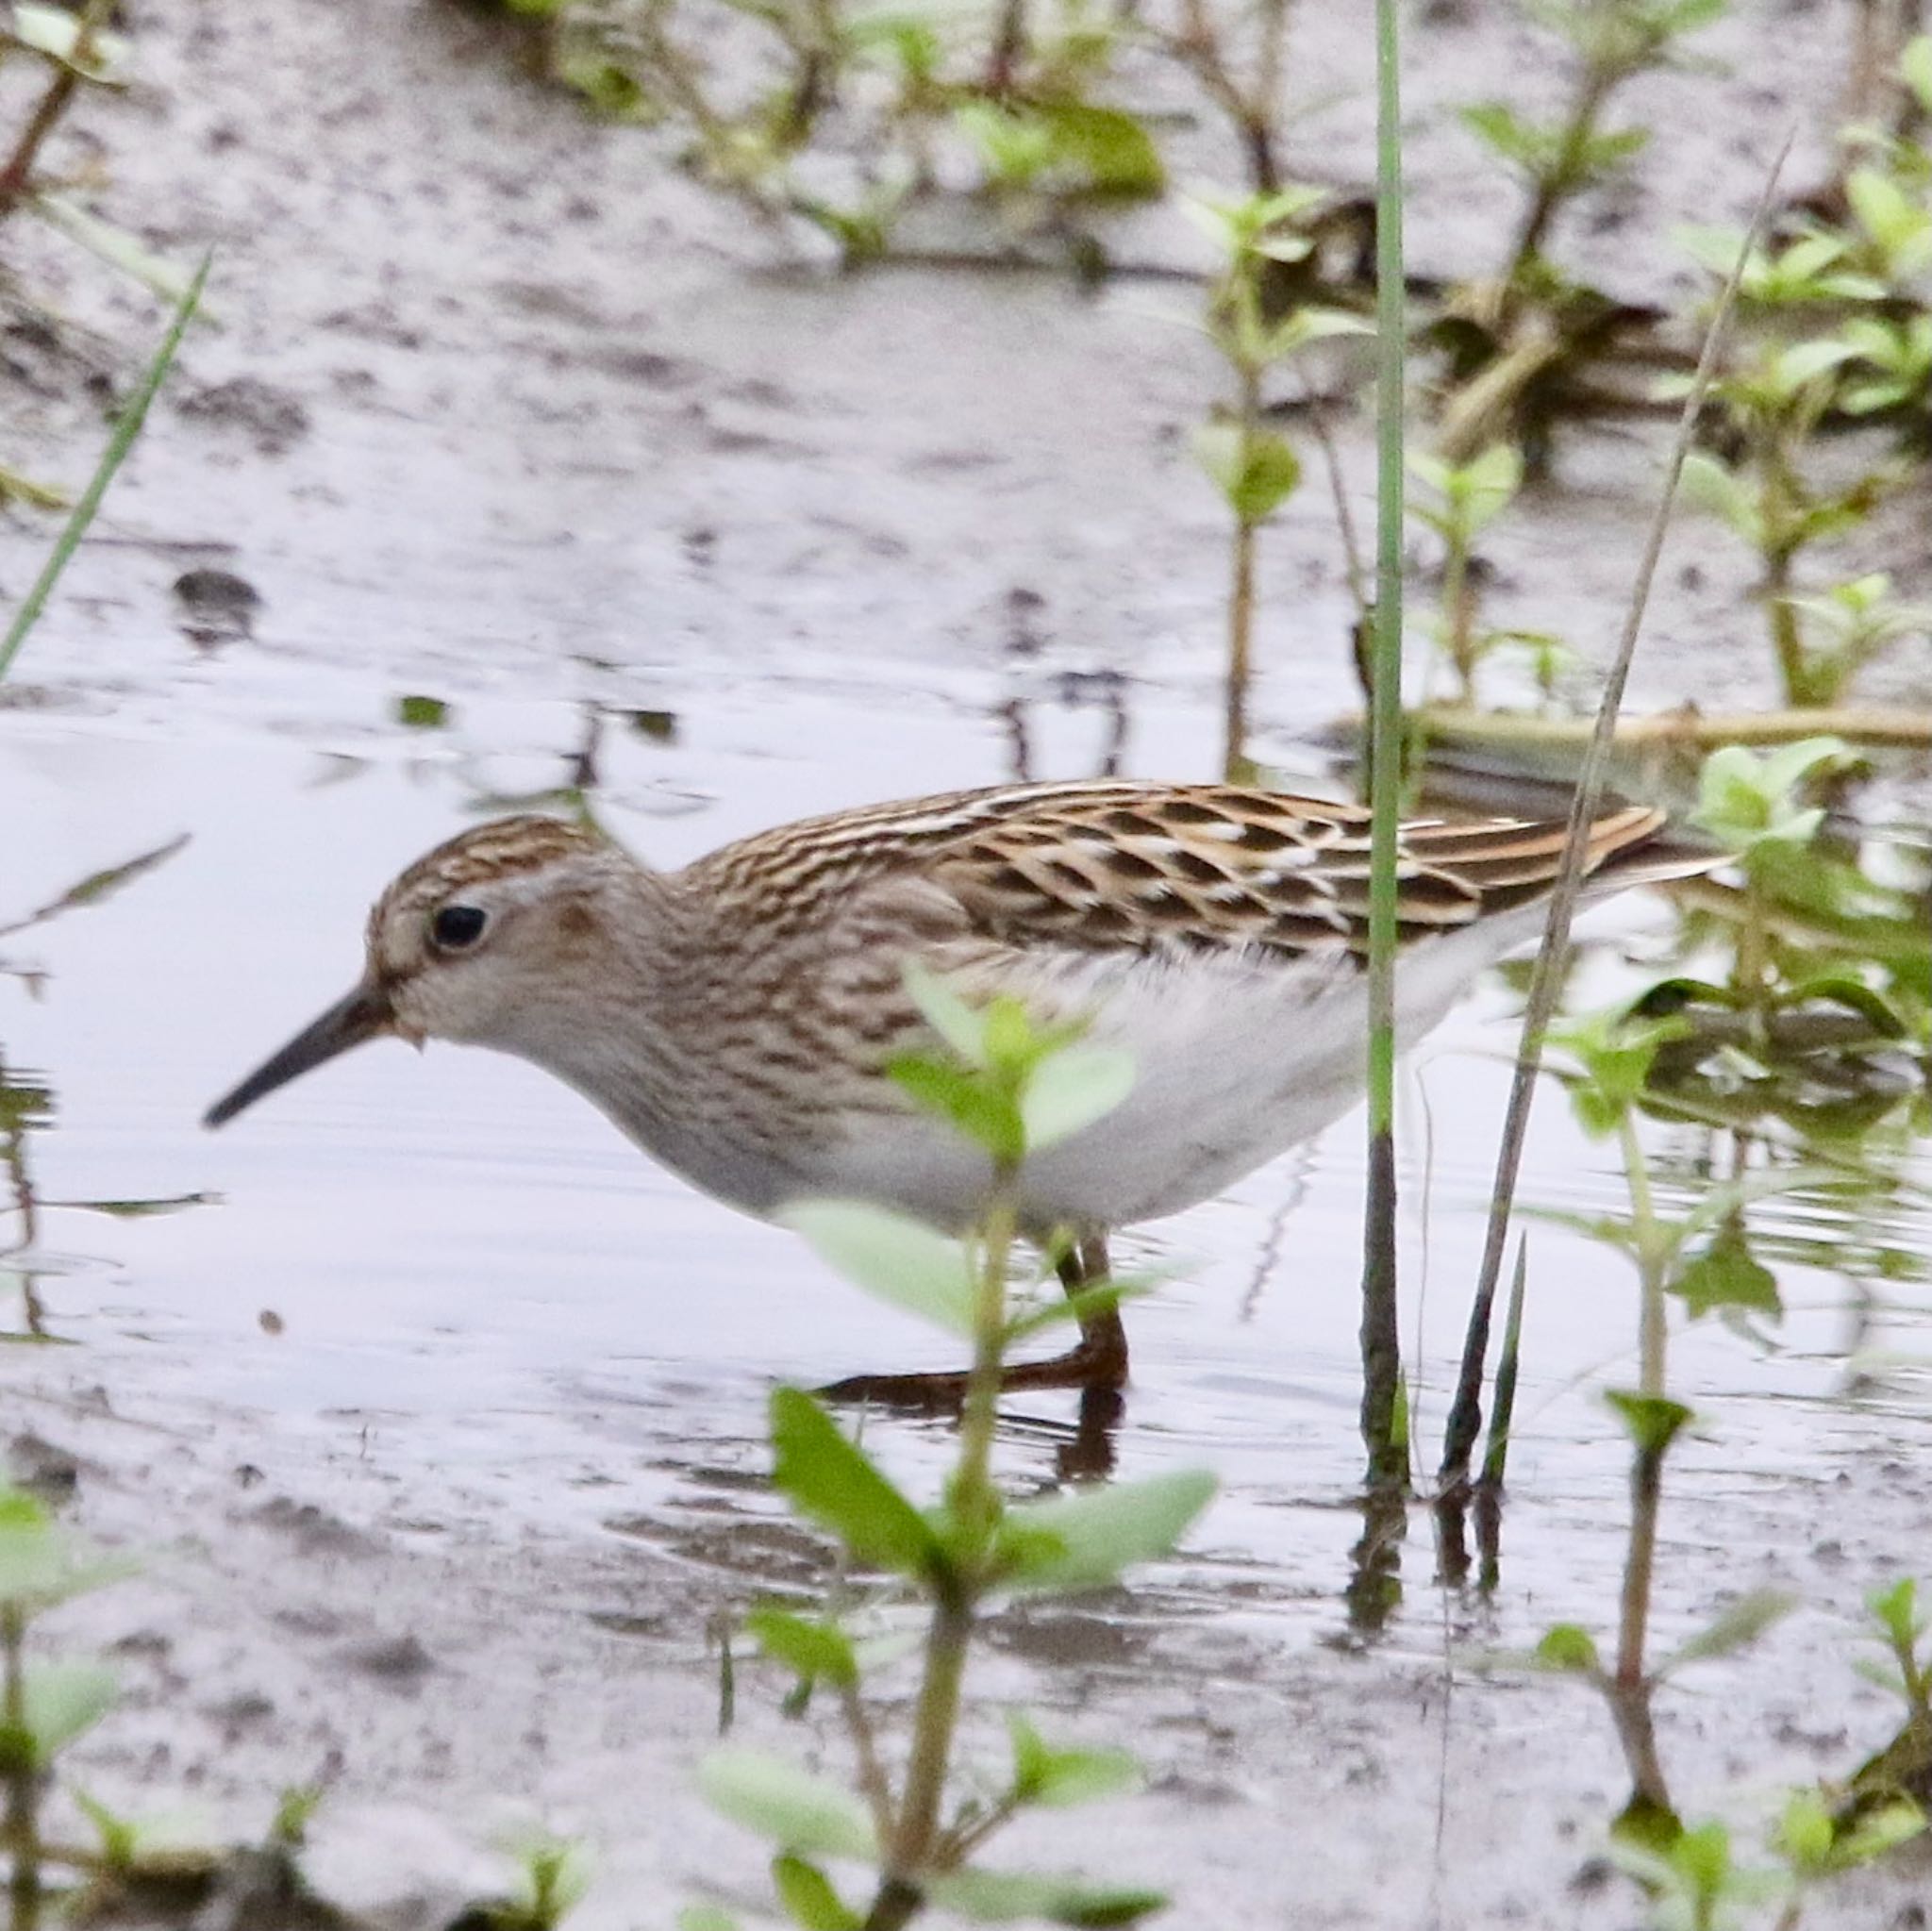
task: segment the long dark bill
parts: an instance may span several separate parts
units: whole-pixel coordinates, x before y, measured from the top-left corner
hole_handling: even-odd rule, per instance
[[[269,1093],[317,1066],[391,1028],[392,1015],[388,996],[381,988],[364,983],[307,1027],[208,1109],[202,1122],[207,1128],[217,1128]]]

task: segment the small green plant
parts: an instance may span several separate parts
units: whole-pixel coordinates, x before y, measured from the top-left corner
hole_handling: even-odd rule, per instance
[[[1722,1822],[1712,1821],[1685,1828],[1654,1843],[1625,1839],[1614,1845],[1615,1861],[1648,1890],[1652,1899],[1650,1922],[1657,1931],[1720,1931],[1747,1923],[1743,1912],[1776,1896],[1782,1889],[1775,1872],[1741,1867],[1735,1861],[1730,1830]]]
[[[1908,473],[1897,462],[1880,459],[1851,477],[1822,481],[1811,445],[1828,420],[1872,415],[1910,402],[1932,350],[1917,317],[1885,312],[1887,287],[1846,236],[1811,232],[1789,242],[1752,250],[1740,287],[1740,301],[1756,325],[1747,345],[1711,388],[1724,448],[1698,452],[1687,465],[1683,484],[1690,499],[1715,513],[1758,556],[1769,635],[1788,705],[1811,707],[1842,702],[1858,672],[1883,650],[1923,624],[1920,612],[1886,610],[1890,583],[1869,574],[1814,592],[1800,582],[1802,561],[1857,529]],[[1739,246],[1735,236],[1690,230],[1684,243],[1712,273],[1726,273]]]
[[[1682,975],[1660,983],[1639,1005],[1645,1016],[1679,1015],[1691,1023],[1660,1065],[1660,1088],[1707,1120],[1744,1126],[1758,1113],[1776,1114],[1805,1138],[1836,1137],[1840,1121],[1860,1132],[1874,1122],[1860,1093],[1868,1091],[1882,1115],[1897,1096],[1897,1061],[1924,1057],[1927,1028],[1924,984],[1932,963],[1932,940],[1908,889],[1896,892],[1867,877],[1853,857],[1838,856],[1824,836],[1824,807],[1808,803],[1806,789],[1847,766],[1850,756],[1837,740],[1809,738],[1763,755],[1736,745],[1714,752],[1704,765],[1696,824],[1724,845],[1737,860],[1741,886],[1701,885],[1698,897],[1717,917],[1692,934],[1715,939],[1729,950],[1731,965],[1724,984]]]
[[[1863,1020],[1870,1040],[1927,1043],[1927,994],[1932,991],[1932,941],[1923,915],[1923,886],[1906,866],[1893,885],[1826,834],[1824,810],[1809,795],[1823,783],[1856,768],[1850,752],[1838,739],[1810,737],[1761,755],[1742,746],[1722,747],[1707,759],[1700,775],[1700,799],[1692,821],[1731,852],[1743,877],[1741,887],[1701,881],[1695,896],[1702,911],[1717,914],[1717,929],[1692,928],[1693,943],[1716,937],[1732,953],[1732,969],[1724,987],[1689,979],[1668,981],[1645,1001],[1646,1011],[1682,1010],[1691,1000],[1748,1014],[1753,1037],[1726,1039],[1725,1043],[1775,1052],[1788,1017],[1819,1001]]]
[[[1808,706],[1838,705],[1863,667],[1909,637],[1932,638],[1932,606],[1901,603],[1893,598],[1890,574],[1873,573],[1831,586],[1822,595],[1790,599],[1800,622],[1803,652],[1798,701]],[[1932,318],[1927,318],[1926,353],[1932,358]]]
[[[31,1906],[43,1890],[46,1867],[58,1863],[73,1869],[80,1859],[42,1840],[42,1806],[61,1752],[107,1714],[117,1695],[114,1675],[102,1665],[71,1659],[38,1660],[29,1656],[29,1631],[36,1619],[61,1603],[123,1577],[130,1565],[98,1554],[59,1527],[37,1500],[16,1490],[0,1489],[0,1848],[9,1862],[14,1904]]]
[[[1063,1924],[1127,1924],[1158,1906],[1158,1892],[1063,1874],[990,1870],[978,1861],[984,1846],[1023,1810],[1080,1804],[1131,1787],[1139,1773],[1125,1753],[1055,1745],[1024,1715],[1009,1716],[1006,1769],[979,1771],[963,1789],[956,1767],[969,1652],[988,1609],[1012,1594],[1090,1589],[1114,1582],[1127,1566],[1167,1555],[1212,1495],[1211,1476],[1183,1472],[1036,1502],[1008,1504],[991,1477],[991,1459],[1001,1363],[1011,1342],[1068,1314],[1068,1307],[1010,1307],[1008,1281],[1017,1238],[1015,1184],[1025,1157],[1100,1116],[1123,1098],[1131,1074],[1121,1055],[1079,1043],[1067,1029],[1041,1029],[1008,997],[977,1010],[923,974],[908,981],[946,1053],[903,1059],[894,1074],[912,1097],[974,1142],[989,1158],[991,1190],[977,1224],[962,1244],[878,1207],[823,1202],[794,1211],[793,1224],[857,1285],[971,1340],[974,1350],[954,1467],[935,1505],[913,1502],[811,1395],[780,1389],[771,1402],[774,1481],[796,1513],[835,1538],[847,1566],[891,1579],[872,1597],[923,1604],[927,1621],[902,1769],[879,1738],[870,1679],[886,1665],[855,1630],[862,1606],[849,1588],[818,1614],[767,1604],[747,1618],[747,1632],[801,1691],[816,1687],[833,1698],[853,1758],[850,1789],[775,1756],[732,1746],[707,1758],[699,1781],[711,1804],[773,1845],[772,1882],[780,1909],[798,1924],[896,1930],[931,1906],[982,1920],[1041,1919]],[[722,1931],[736,1921],[707,1904],[683,1914],[684,1931]],[[848,1904],[837,1871],[864,1870],[869,1904]]]
[[[1918,1583],[1907,1576],[1867,1596],[1866,1606],[1875,1635],[1888,1653],[1887,1662],[1862,1664],[1859,1673],[1879,1686],[1896,1694],[1905,1706],[1907,1721],[1932,1725],[1932,1646],[1922,1656],[1921,1647],[1932,1622],[1919,1607]]]
[[[554,75],[605,114],[672,126],[684,137],[687,166],[770,225],[805,222],[831,239],[848,267],[888,253],[904,211],[973,168],[974,190],[999,209],[1008,237],[1062,239],[1076,261],[1091,263],[1099,248],[1079,221],[1087,210],[1158,195],[1166,186],[1165,165],[1146,122],[1108,97],[1126,23],[1081,0],[1035,10],[1014,3],[974,24],[901,11],[858,11],[840,0],[757,0],[713,19],[698,1],[524,0],[514,9],[541,18]],[[720,31],[739,36],[729,65],[707,57]]]
[[[1683,42],[1723,15],[1725,0],[1526,0],[1524,12],[1566,44],[1571,74],[1570,98],[1555,119],[1537,121],[1500,100],[1474,104],[1461,116],[1470,132],[1522,181],[1528,198],[1500,270],[1488,279],[1466,281],[1451,295],[1434,332],[1448,352],[1450,390],[1441,412],[1437,453],[1453,464],[1466,463],[1497,440],[1514,441],[1540,470],[1555,420],[1575,406],[1589,364],[1612,353],[1634,318],[1623,305],[1563,271],[1550,257],[1550,236],[1560,213],[1571,202],[1613,181],[1650,140],[1646,127],[1605,125],[1615,95],[1638,75],[1683,60]]]
[[[1865,1600],[1873,1638],[1885,1651],[1884,1660],[1863,1659],[1857,1667],[1860,1674],[1895,1696],[1903,1706],[1903,1721],[1894,1738],[1863,1763],[1852,1777],[1853,1817],[1864,1821],[1875,1804],[1882,1807],[1901,1797],[1923,1802],[1932,1798],[1932,1647],[1924,1642],[1932,1619],[1922,1610],[1917,1581],[1908,1576],[1870,1592]]]
[[[1784,1867],[1784,1900],[1775,1931],[1796,1931],[1811,1893],[1821,1885],[1844,1873],[1875,1862],[1924,1832],[1925,1817],[1918,1804],[1891,1794],[1850,1816],[1835,1812],[1817,1791],[1801,1790],[1791,1792],[1774,1830],[1772,1843]]]
[[[1227,709],[1224,768],[1230,779],[1245,777],[1245,694],[1252,675],[1257,534],[1276,513],[1301,482],[1301,461],[1289,441],[1265,424],[1264,380],[1271,370],[1317,341],[1367,331],[1361,318],[1338,309],[1290,301],[1277,271],[1307,263],[1315,245],[1308,223],[1328,198],[1324,191],[1297,187],[1225,201],[1200,199],[1190,204],[1199,222],[1215,239],[1223,259],[1208,297],[1207,331],[1233,376],[1233,392],[1225,408],[1195,434],[1196,456],[1234,517],[1228,610]]]
[[[1433,501],[1411,504],[1411,512],[1437,533],[1444,545],[1440,611],[1435,624],[1436,641],[1456,676],[1459,702],[1472,706],[1475,701],[1475,676],[1479,660],[1513,634],[1482,630],[1478,624],[1479,593],[1474,570],[1476,538],[1508,508],[1522,487],[1524,462],[1513,444],[1497,443],[1464,464],[1453,464],[1420,451],[1408,454],[1409,471],[1430,491]]]
[[[1824,821],[1824,808],[1802,802],[1800,791],[1809,779],[1845,760],[1845,747],[1836,739],[1823,738],[1803,741],[1765,755],[1739,746],[1723,747],[1709,755],[1700,774],[1700,801],[1693,822],[1719,840],[1740,862],[1746,881],[1745,916],[1739,930],[1731,989],[1734,998],[1760,1020],[1800,990],[1780,985],[1769,938],[1770,901],[1778,872],[1813,841]]]
[[[583,1899],[591,1884],[591,1869],[588,1850],[577,1840],[554,1837],[544,1831],[521,1835],[507,1841],[503,1847],[515,1861],[516,1876],[510,1895],[488,1906],[483,1914],[493,1931],[555,1931]]]
[[[1607,129],[1601,125],[1615,94],[1640,75],[1681,60],[1681,42],[1716,22],[1725,10],[1725,0],[1544,0],[1525,10],[1567,43],[1573,64],[1571,99],[1559,118],[1549,123],[1532,122],[1498,101],[1466,108],[1463,121],[1503,161],[1521,175],[1530,194],[1503,279],[1513,283],[1531,261],[1544,254],[1550,226],[1566,202],[1610,180],[1649,142],[1650,132],[1641,126]]]
[[[1679,1216],[1663,1212],[1637,1122],[1659,1049],[1682,1031],[1682,1021],[1636,1019],[1618,1013],[1593,1015],[1553,1033],[1551,1042],[1571,1062],[1565,1079],[1577,1121],[1591,1137],[1617,1140],[1631,1203],[1628,1217],[1594,1221],[1586,1229],[1629,1254],[1639,1274],[1638,1385],[1606,1394],[1632,1446],[1632,1512],[1613,1661],[1601,1663],[1594,1639],[1577,1624],[1558,1624],[1534,1653],[1538,1666],[1578,1675],[1606,1696],[1634,1788],[1623,1826],[1640,1839],[1667,1845],[1680,1832],[1655,1737],[1653,1703],[1657,1688],[1684,1666],[1723,1656],[1751,1640],[1792,1605],[1781,1591],[1754,1591],[1740,1598],[1661,1661],[1652,1665],[1646,1656],[1664,1470],[1668,1454],[1694,1414],[1668,1392],[1669,1302],[1676,1294],[1694,1317],[1721,1307],[1763,1307],[1768,1286],[1774,1311],[1776,1287],[1742,1247],[1742,1211],[1752,1199],[1792,1184],[1790,1174],[1757,1174],[1709,1190]]]

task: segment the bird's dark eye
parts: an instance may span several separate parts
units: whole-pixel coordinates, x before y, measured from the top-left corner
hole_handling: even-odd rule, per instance
[[[460,951],[474,944],[481,937],[487,923],[487,913],[481,908],[473,905],[454,904],[440,908],[432,919],[430,932],[432,943],[440,950],[447,952]]]

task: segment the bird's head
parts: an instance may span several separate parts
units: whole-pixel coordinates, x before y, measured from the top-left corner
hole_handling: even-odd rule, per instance
[[[552,1004],[556,988],[585,973],[607,942],[609,895],[620,874],[637,871],[631,859],[596,834],[558,819],[525,815],[498,820],[460,834],[410,865],[383,893],[368,918],[365,971],[358,985],[208,1109],[204,1124],[215,1128],[295,1077],[371,1039],[390,1034],[418,1044],[434,1038],[521,1050],[537,1013]]]

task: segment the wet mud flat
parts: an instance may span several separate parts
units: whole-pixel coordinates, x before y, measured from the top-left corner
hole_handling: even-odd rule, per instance
[[[218,241],[215,309],[0,710],[8,915],[185,831],[186,847],[116,897],[0,945],[43,979],[4,986],[8,1081],[46,1092],[28,1138],[39,1238],[4,1265],[42,1301],[47,1340],[0,1351],[0,1390],[16,1473],[142,1573],[48,1619],[49,1640],[114,1662],[125,1700],[78,1750],[81,1781],[123,1810],[197,1810],[216,1839],[259,1838],[287,1787],[325,1785],[304,1870],[351,1922],[438,1925],[506,1881],[498,1841],[536,1818],[595,1844],[599,1876],[574,1924],[660,1923],[699,1887],[754,1889],[761,1853],[698,1801],[690,1772],[718,1727],[718,1619],[827,1572],[764,1488],[766,1389],[870,1367],[944,1365],[922,1332],[856,1299],[782,1234],[740,1222],[648,1168],[569,1094],[480,1055],[370,1053],[214,1141],[193,1123],[229,1078],[347,982],[368,898],[399,865],[486,807],[593,773],[608,821],[658,863],[809,809],[1015,775],[1208,774],[1216,751],[1224,530],[1184,447],[1214,379],[1198,346],[1129,285],[1082,298],[1055,278],[774,274],[755,239],[631,130],[596,126],[519,72],[513,41],[458,8],[357,4],[239,14],[158,5],[136,22],[144,84],[103,130],[124,220],[178,259]],[[1617,1257],[1555,1227],[1536,1235],[1540,1273],[1498,1589],[1441,1589],[1426,1514],[1413,1515],[1382,1626],[1351,1616],[1359,1135],[1357,1123],[1133,1247],[1179,1270],[1132,1318],[1138,1379],[1113,1449],[1124,1474],[1205,1462],[1225,1490],[1181,1559],[1102,1598],[1004,1615],[968,1685],[990,1756],[1002,1704],[1027,1703],[1074,1738],[1137,1742],[1149,1790],[1078,1820],[1075,1856],[1227,1925],[1628,1925],[1637,1906],[1597,1864],[1623,1775],[1602,1710],[1562,1683],[1476,1675],[1467,1656],[1611,1615],[1624,1542],[1624,1456],[1596,1392],[1632,1347],[1635,1290]],[[1931,1515],[1924,1279],[1903,1279],[1865,1336],[1883,1371],[1845,1396],[1856,1290],[1829,1271],[1790,1267],[1775,1350],[1700,1328],[1681,1355],[1704,1423],[1667,1494],[1657,1617],[1667,1640],[1744,1588],[1789,1586],[1806,1606],[1750,1652],[1690,1674],[1659,1713],[1686,1801],[1750,1823],[1784,1786],[1844,1768],[1887,1735],[1887,1705],[1851,1673],[1861,1594],[1914,1562]],[[1438,1036],[1416,1073],[1431,1126],[1404,1144],[1424,1434],[1458,1340],[1510,1030],[1501,993],[1485,993]],[[1350,705],[1346,595],[1325,505],[1308,491],[1270,538],[1257,750],[1292,778],[1320,773],[1309,729]],[[1534,526],[1571,564],[1548,583],[1498,558],[1524,620],[1594,648],[1610,634],[1641,534],[1648,458],[1608,437],[1569,448]],[[1740,558],[1707,529],[1679,528],[1638,679],[1648,697],[1747,707],[1768,692]],[[1481,21],[1420,46],[1417,229],[1448,248],[1470,198],[1469,158],[1433,111],[1529,57]],[[100,429],[77,351],[9,334],[7,456],[61,477],[83,474]],[[153,333],[151,307],[26,239],[19,269],[99,329],[107,368]],[[1669,164],[1741,215],[1782,125],[1692,127]],[[1549,1104],[1530,1158],[1529,1198],[1607,1208],[1611,1170]],[[1807,1922],[1906,1927],[1932,1887],[1911,1853],[1833,1891]],[[1835,10],[1807,8],[1753,71],[1781,108],[1813,112]],[[1074,1429],[1066,1403],[1012,1402],[1002,1472],[1021,1490],[1056,1484]],[[830,1733],[777,1717],[782,1686],[740,1660],[737,1732],[839,1765]],[[874,1447],[915,1487],[938,1481],[943,1430],[874,1420]],[[1604,970],[1654,943],[1659,912],[1639,905],[1606,915]],[[1641,238],[1680,212],[1659,161],[1619,230]],[[1308,17],[1309,78],[1354,86],[1344,40]],[[0,529],[6,588],[31,574],[43,532]],[[219,1197],[144,1218],[64,1204]],[[1366,93],[1344,102],[1337,153],[1359,149]],[[1908,1211],[1896,1244],[1924,1259],[1927,1222]],[[1068,1860],[1017,1831],[1005,1856]]]

